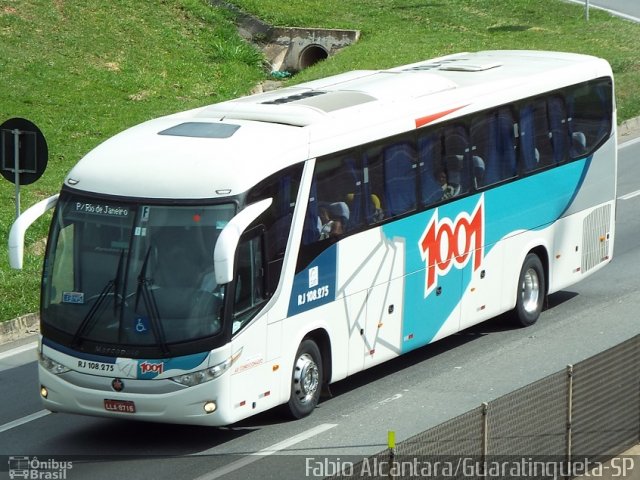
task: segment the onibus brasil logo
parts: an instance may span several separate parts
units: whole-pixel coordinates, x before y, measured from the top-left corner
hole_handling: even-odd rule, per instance
[[[422,259],[426,263],[425,299],[436,288],[438,277],[446,275],[452,268],[462,269],[473,259],[473,271],[477,270],[481,265],[484,255],[483,249],[484,241],[484,194],[482,194],[470,216],[468,212],[460,212],[453,221],[447,217],[439,219],[438,214],[439,209],[436,209],[421,237],[418,244]]]
[[[67,480],[67,472],[73,468],[73,462],[69,461],[62,461],[50,458],[43,460],[37,457],[21,456],[10,456],[8,460],[9,472],[9,477],[11,480],[18,478],[38,480]]]

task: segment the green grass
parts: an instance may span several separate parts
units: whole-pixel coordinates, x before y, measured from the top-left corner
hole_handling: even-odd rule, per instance
[[[170,0],[151,2],[135,0],[84,1],[20,0],[0,0],[0,123],[12,117],[23,117],[33,121],[43,132],[49,145],[49,165],[44,175],[37,183],[22,188],[22,210],[59,190],[65,175],[82,156],[102,141],[127,127],[158,116],[245,94],[264,76],[261,55],[253,48],[240,40],[228,18],[202,0]],[[43,250],[50,216],[39,220],[27,233],[24,271],[9,269],[7,254],[8,230],[15,216],[14,186],[0,178],[0,321],[36,311]]]
[[[85,153],[116,132],[150,118],[243,95],[265,76],[260,55],[239,39],[227,13],[209,7],[206,0],[160,0],[152,2],[133,0],[88,1],[40,0],[0,0],[0,122],[12,117],[23,117],[37,123],[49,143],[49,168],[41,180],[22,189],[22,210],[59,190],[66,173]],[[390,67],[453,52],[494,48],[563,50],[592,54],[609,59],[616,75],[619,121],[640,115],[640,55],[637,51],[640,26],[593,9],[588,24],[580,6],[552,0],[339,0],[282,2],[273,0],[235,0],[235,4],[269,22],[280,25],[359,29],[362,35],[359,43],[299,74],[288,82],[294,83],[354,69]],[[27,233],[25,268],[21,271],[10,270],[7,258],[7,234],[14,217],[14,186],[8,182],[0,181],[0,321],[37,310],[42,256],[50,215],[38,221]]]
[[[357,1],[327,0],[320,2],[284,2],[277,0],[237,0],[233,3],[273,24],[317,27],[359,29],[362,33],[360,42],[317,66],[296,76],[294,82],[316,78],[356,68],[381,68],[395,66],[450,53],[488,49],[522,49],[559,50],[590,54],[605,58],[612,64],[618,87],[617,95],[620,121],[640,115],[640,54],[637,47],[640,41],[640,25],[614,17],[605,12],[591,9],[589,22],[585,21],[583,6],[556,0],[361,0]]]

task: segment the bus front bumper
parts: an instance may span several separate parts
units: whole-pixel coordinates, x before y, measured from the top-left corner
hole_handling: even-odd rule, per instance
[[[224,394],[227,389],[221,388],[226,379],[220,378],[213,381],[190,387],[179,386],[170,380],[137,380],[100,377],[74,372],[56,375],[39,366],[40,393],[44,408],[54,412],[61,412],[85,415],[153,422],[216,426],[227,425],[237,420],[228,414],[228,402]]]

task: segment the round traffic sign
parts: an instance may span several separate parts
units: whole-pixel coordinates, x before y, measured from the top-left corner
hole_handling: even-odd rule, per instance
[[[18,180],[19,185],[28,185],[39,179],[45,171],[48,160],[48,147],[44,136],[38,127],[30,121],[22,118],[11,118],[0,125],[0,172],[4,178],[14,183]],[[18,174],[16,177],[16,159],[18,168]]]

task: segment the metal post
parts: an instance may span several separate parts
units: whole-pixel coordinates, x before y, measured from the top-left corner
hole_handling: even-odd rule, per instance
[[[589,16],[590,0],[585,0],[585,18],[588,22],[589,20]]]
[[[573,396],[573,365],[569,364],[566,369],[567,373],[567,411],[566,434],[566,462],[569,469],[570,469],[572,460],[572,418]]]
[[[396,448],[395,437],[395,431],[388,431],[388,435],[387,437],[388,441],[389,457],[389,465],[393,472],[396,470],[392,467],[395,465],[395,453]],[[391,477],[395,479],[395,474]]]
[[[482,471],[481,476],[486,477],[487,468],[488,442],[488,403],[483,401],[482,406],[482,447],[481,459]]]
[[[21,131],[15,128],[12,132],[14,136],[14,172],[15,184],[16,220],[20,215],[20,186],[19,177],[20,173],[19,164],[19,144]]]

